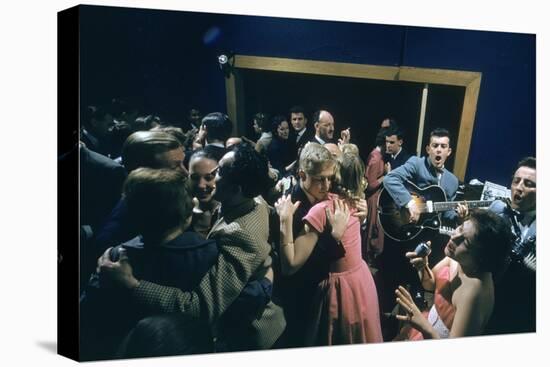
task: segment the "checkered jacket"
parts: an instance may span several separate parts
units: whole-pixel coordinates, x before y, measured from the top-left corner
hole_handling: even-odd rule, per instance
[[[217,240],[219,247],[219,255],[216,263],[205,275],[196,289],[191,292],[184,292],[177,288],[161,286],[142,280],[132,293],[137,303],[150,312],[157,313],[181,312],[208,320],[212,324],[216,324],[220,317],[238,296],[246,284],[251,280],[262,278],[271,264],[270,247],[268,240],[268,207],[263,203],[256,201],[252,211],[227,223],[222,216],[214,225],[208,237]],[[262,313],[250,324],[244,324],[235,333],[241,340],[237,343],[240,349],[269,349],[282,333],[286,325],[282,309],[270,301]]]

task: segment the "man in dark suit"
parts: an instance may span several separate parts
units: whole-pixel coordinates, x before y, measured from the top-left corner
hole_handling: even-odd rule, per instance
[[[386,129],[385,136],[385,145],[389,166],[389,170],[395,169],[399,167],[405,163],[411,156],[403,147],[403,135],[402,131],[398,127]]]
[[[314,124],[315,134],[311,141],[318,143],[322,145],[333,142],[334,130],[334,119],[331,113],[325,110],[320,110],[315,112],[312,119]]]
[[[297,152],[309,141],[313,138],[314,134],[314,130],[310,127],[308,127],[308,121],[306,117],[305,110],[302,106],[295,106],[290,109],[289,114],[290,121],[293,129],[293,134],[291,134],[289,138],[292,139],[294,136],[295,142],[295,147],[293,155],[297,157]]]

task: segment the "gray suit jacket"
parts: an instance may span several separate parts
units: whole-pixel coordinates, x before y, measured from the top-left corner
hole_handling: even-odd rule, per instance
[[[211,324],[215,324],[240,293],[249,280],[262,278],[271,265],[270,248],[268,241],[268,207],[264,203],[252,201],[244,205],[250,208],[238,208],[230,213],[225,213],[214,225],[208,237],[216,240],[219,245],[219,255],[216,263],[201,280],[198,287],[193,292],[184,292],[177,288],[160,286],[146,281],[141,281],[132,294],[137,303],[149,311],[158,313],[181,312],[208,320]],[[282,309],[270,301],[261,314],[250,324],[244,323],[239,330],[234,330],[237,340],[231,340],[233,350],[269,349],[281,335],[286,325]],[[226,338],[231,339],[231,331],[226,331]]]

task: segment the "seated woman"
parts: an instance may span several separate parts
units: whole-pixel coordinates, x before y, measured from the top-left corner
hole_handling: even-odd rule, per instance
[[[417,270],[423,286],[427,291],[435,291],[433,305],[427,315],[420,311],[405,288],[399,287],[396,291],[397,301],[407,315],[397,315],[398,319],[414,329],[404,327],[399,338],[413,340],[480,335],[492,314],[494,303],[494,286],[493,277],[505,263],[506,256],[511,245],[511,232],[509,227],[500,217],[488,211],[473,210],[468,220],[455,230],[444,250],[446,257],[437,264],[433,269],[429,269],[427,257],[420,257],[414,252],[408,252],[406,255]]]
[[[312,207],[304,219],[306,223],[302,232],[293,240],[293,215],[300,202],[292,203],[289,196],[284,196],[276,204],[281,223],[281,264],[283,273],[291,274],[301,268],[308,259],[317,243],[320,234],[326,231],[331,231],[332,236],[338,243],[344,256],[331,262],[328,276],[319,283],[312,305],[312,311],[306,338],[306,345],[323,345],[382,342],[382,337],[377,293],[373,278],[361,255],[360,223],[358,218],[349,214],[356,212],[355,203],[362,195],[364,188],[364,167],[359,157],[345,153],[339,172],[340,178],[339,195],[329,194],[329,199],[321,202]]]

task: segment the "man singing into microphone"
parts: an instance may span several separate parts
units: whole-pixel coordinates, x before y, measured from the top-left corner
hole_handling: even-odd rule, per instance
[[[487,328],[487,334],[495,334],[525,332],[534,332],[536,328],[536,201],[536,158],[528,157],[521,160],[518,164],[511,183],[511,200],[506,203],[498,199],[488,208],[507,220],[515,236],[516,240],[509,257],[509,265],[496,286],[496,297],[494,314]]]

